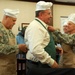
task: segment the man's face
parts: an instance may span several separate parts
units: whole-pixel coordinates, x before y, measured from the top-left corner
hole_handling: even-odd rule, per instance
[[[64,33],[68,33],[68,26],[66,25],[64,25],[63,28]]]
[[[42,13],[42,19],[45,23],[49,25],[50,23],[51,17],[52,19],[52,14],[50,9],[46,10]]]
[[[75,24],[73,22],[69,21],[68,24],[68,31],[71,32],[75,31]]]
[[[17,18],[7,17],[7,18],[7,24],[6,28],[9,29],[13,29],[11,28],[15,25],[16,19]]]

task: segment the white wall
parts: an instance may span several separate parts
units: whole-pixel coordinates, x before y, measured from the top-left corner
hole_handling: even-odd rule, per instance
[[[67,16],[71,14],[71,13],[75,13],[75,6],[66,5],[62,5],[54,4],[53,9],[53,26],[57,28],[61,28],[61,23],[60,16]]]
[[[35,3],[22,1],[6,0],[0,0],[0,22],[2,20],[3,14],[3,9],[7,8],[14,9],[19,9],[20,11],[20,13],[19,13],[17,21],[15,25],[12,30],[13,30],[14,34],[16,35],[18,32],[18,26],[20,26],[22,22],[23,23],[29,23],[34,19],[35,15]]]
[[[21,23],[30,23],[35,17],[35,7],[36,3],[32,2],[19,1],[11,0],[0,0],[0,22],[2,20],[3,14],[3,9],[5,8],[18,9],[20,10],[20,12],[18,16],[18,18],[16,24],[13,28],[13,31],[15,35],[18,33],[18,27],[19,25],[20,27]],[[54,4],[53,7],[53,26],[57,28],[61,28],[61,25],[60,16],[67,16],[72,13],[75,13],[75,6],[63,5]]]

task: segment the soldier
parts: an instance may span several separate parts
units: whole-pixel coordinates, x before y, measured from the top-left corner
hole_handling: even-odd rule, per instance
[[[17,9],[13,10],[9,9],[4,9],[4,15],[2,21],[0,23],[0,75],[17,75],[16,72],[16,65],[17,67],[16,62],[16,53],[20,50],[24,52],[28,51],[27,50],[27,48],[25,44],[21,44],[17,45],[16,43],[15,36],[11,30],[13,26],[14,26],[17,19],[17,14],[18,16],[19,10]]]
[[[57,30],[56,31],[55,30],[53,27],[49,27],[49,29],[50,31],[55,31],[54,33],[58,38],[60,40],[63,50],[63,60],[62,65],[63,63],[62,67],[65,68],[75,68],[75,14],[71,14],[70,16],[69,14],[68,21],[67,29],[68,27],[67,31],[68,29],[68,34],[64,35],[66,34],[60,34],[62,33]]]

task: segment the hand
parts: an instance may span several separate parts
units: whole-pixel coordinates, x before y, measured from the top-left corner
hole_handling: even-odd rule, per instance
[[[59,68],[59,66],[55,60],[54,63],[51,67],[54,68]]]
[[[27,46],[24,44],[19,44],[18,47],[19,45],[19,50],[20,50],[26,53],[28,50]]]
[[[52,27],[54,26],[48,26],[48,30],[52,32],[56,30]]]
[[[60,47],[56,47],[57,54],[58,52],[61,56],[63,53],[63,49]]]
[[[48,26],[48,30],[52,32],[56,30],[60,30],[59,31],[61,30],[59,28],[55,28],[52,26]]]

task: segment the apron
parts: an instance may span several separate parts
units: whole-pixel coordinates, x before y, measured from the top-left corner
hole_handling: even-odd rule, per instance
[[[65,68],[75,68],[75,54],[72,49],[71,46],[67,45],[63,43],[62,42],[62,47],[64,52],[63,53],[62,60],[64,61],[60,63],[62,63],[62,67]]]
[[[7,54],[0,54],[0,75],[17,75],[16,70],[16,52],[6,55]],[[7,33],[9,41],[9,45],[15,45],[16,44],[14,35],[13,34],[11,31],[5,29]],[[11,37],[12,35],[12,39]]]
[[[46,47],[44,48],[47,53],[55,60],[56,60],[56,52],[55,45],[51,32],[46,29],[46,27],[37,19],[34,20],[38,21],[48,32],[50,36],[50,41]]]
[[[43,64],[40,62],[35,62],[27,60],[26,63],[26,68],[27,66],[26,71],[26,75],[48,75],[50,72],[52,68],[47,64]],[[44,48],[47,53],[55,60],[56,58],[56,54],[55,45],[53,39],[51,35],[51,33],[49,33],[50,37],[50,41],[46,47]],[[34,19],[37,21],[47,30],[45,26],[37,19]],[[53,72],[53,71],[52,70],[52,72]]]

